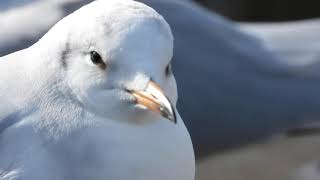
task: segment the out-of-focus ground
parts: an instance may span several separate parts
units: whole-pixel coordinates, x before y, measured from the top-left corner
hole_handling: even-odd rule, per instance
[[[320,177],[305,177],[308,176],[313,176],[313,171],[316,171],[317,167],[313,170],[315,161],[320,159],[320,135],[313,135],[315,136],[295,137],[276,137],[266,141],[227,152],[212,155],[202,159],[197,162],[197,167],[196,180],[274,180],[315,180],[320,179]],[[318,166],[318,173],[320,170]]]

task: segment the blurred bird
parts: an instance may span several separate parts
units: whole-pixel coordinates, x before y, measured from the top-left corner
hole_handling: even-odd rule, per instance
[[[319,77],[320,59],[319,55],[320,41],[320,35],[317,33],[320,29],[320,19],[313,19],[311,20],[304,20],[287,22],[261,23],[239,23],[240,27],[247,33],[257,37],[262,40],[264,45],[274,54],[279,58],[283,64],[290,67],[291,71],[295,71],[299,74],[304,76],[315,77]]]
[[[28,48],[0,58],[0,179],[6,180],[23,179],[29,180],[58,179],[96,180],[101,179],[121,180],[125,179],[138,180],[193,180],[195,171],[194,157],[191,139],[179,114],[176,110],[177,93],[176,84],[170,65],[173,52],[173,38],[169,25],[157,12],[144,4],[129,0],[98,0],[84,7],[58,22],[50,31],[35,44]]]

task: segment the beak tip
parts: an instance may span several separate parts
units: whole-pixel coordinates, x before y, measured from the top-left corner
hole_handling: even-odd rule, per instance
[[[173,121],[174,124],[177,124],[177,120],[175,118]]]
[[[172,120],[174,124],[178,124],[177,123],[176,111],[174,109],[173,114],[173,120]]]
[[[176,113],[175,109],[171,106],[171,111],[167,111],[169,110],[162,112],[163,117],[164,117],[172,122],[172,123],[177,124],[177,120]],[[172,113],[169,113],[170,112]]]
[[[142,91],[129,90],[125,90],[129,93],[133,95],[136,99],[136,103],[144,106],[150,110],[160,114],[165,118],[169,120],[175,124],[177,124],[176,110],[175,109],[170,101],[164,94],[159,85],[152,81],[151,80],[148,84],[146,89]]]

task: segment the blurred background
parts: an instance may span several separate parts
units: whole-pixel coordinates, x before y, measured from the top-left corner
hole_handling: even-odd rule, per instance
[[[197,161],[197,180],[207,180],[211,179],[230,180],[320,180],[320,50],[320,20],[319,1],[315,0],[300,1],[288,0],[271,0],[265,1],[243,0],[141,0],[161,13],[170,24],[175,38],[175,54],[173,60],[173,68],[178,83],[179,93],[178,109],[184,120],[193,140]],[[92,0],[0,0],[0,56],[25,48],[33,44],[60,19]]]
[[[265,1],[245,0],[194,0],[198,3],[212,10],[230,18],[234,20],[243,21],[254,21],[258,22],[265,21],[279,21],[298,20],[310,18],[319,17],[320,15],[319,8],[320,2],[316,0],[298,1],[300,0],[269,0]]]

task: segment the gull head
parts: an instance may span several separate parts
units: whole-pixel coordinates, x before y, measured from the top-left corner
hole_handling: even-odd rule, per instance
[[[55,45],[59,55],[57,60],[61,66],[65,89],[70,91],[71,96],[90,112],[100,117],[112,120],[136,123],[143,122],[150,122],[156,120],[169,120],[176,123],[176,110],[177,92],[176,83],[171,68],[171,61],[173,54],[173,37],[169,26],[162,16],[150,7],[141,3],[129,0],[98,0],[83,7],[65,18],[55,25],[40,41]]]

